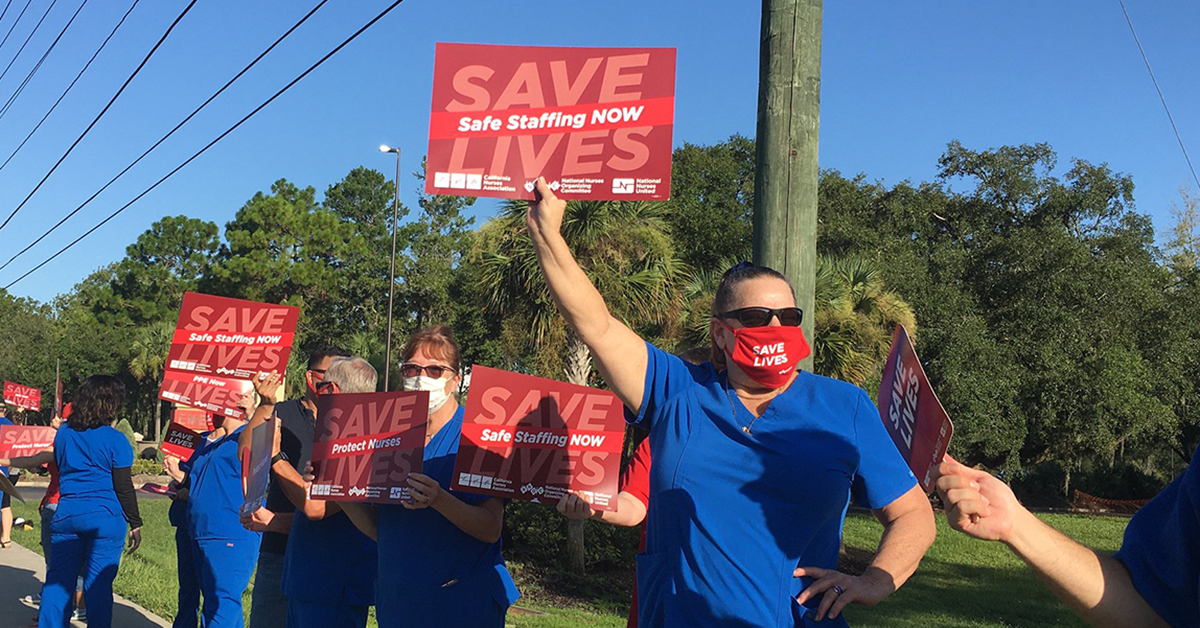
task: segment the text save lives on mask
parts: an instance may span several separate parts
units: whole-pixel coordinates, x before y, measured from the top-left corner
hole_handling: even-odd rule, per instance
[[[786,384],[800,361],[810,355],[811,349],[800,327],[792,326],[768,326],[735,329],[722,322],[734,337],[734,346],[732,351],[726,350],[731,360],[748,376],[756,382],[768,388],[779,388]]]
[[[445,391],[446,379],[434,378],[421,375],[416,377],[409,377],[403,378],[403,389],[406,391],[425,391],[429,392],[429,414],[434,413],[448,401],[450,395]]]

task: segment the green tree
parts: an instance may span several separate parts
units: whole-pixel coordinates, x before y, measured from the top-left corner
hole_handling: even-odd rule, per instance
[[[671,199],[664,217],[677,248],[677,256],[685,263],[698,271],[713,270],[728,260],[749,259],[751,250],[751,222],[754,192],[755,148],[754,140],[736,134],[724,142],[709,147],[686,143],[673,153]]]
[[[153,386],[152,390],[154,411],[154,432],[156,441],[162,441],[161,401],[156,394],[162,383],[162,378],[173,338],[175,325],[170,322],[162,321],[143,328],[136,335],[131,348],[133,353],[129,363],[129,372],[137,379],[150,381]]]
[[[658,330],[661,326],[672,322],[680,304],[679,287],[685,277],[682,264],[676,257],[664,218],[665,206],[658,203],[585,201],[568,203],[562,226],[563,236],[585,272],[607,302],[611,312],[636,330]],[[563,377],[570,383],[581,385],[593,384],[591,355],[587,347],[564,323],[542,278],[532,243],[525,231],[526,201],[510,201],[503,206],[500,215],[483,228],[495,246],[482,260],[482,278],[488,312],[520,322],[520,328],[510,327],[511,331],[524,335],[531,349],[544,358],[532,372],[543,377]],[[568,567],[578,574],[584,570],[583,521],[573,521],[568,524]],[[559,356],[559,360],[545,359],[548,354]]]

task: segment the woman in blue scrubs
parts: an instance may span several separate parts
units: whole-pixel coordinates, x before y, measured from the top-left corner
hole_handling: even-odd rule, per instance
[[[203,601],[201,610],[202,624],[205,628],[244,628],[242,595],[248,586],[257,561],[262,534],[245,529],[240,522],[240,508],[243,503],[242,466],[239,460],[239,440],[245,421],[217,415],[213,420],[221,422],[215,430],[205,435],[187,463],[190,468],[185,483],[188,489],[185,523],[192,542],[192,556]]]
[[[792,288],[778,271],[743,263],[726,272],[716,292],[710,324],[714,360],[696,367],[649,344],[609,313],[606,303],[575,260],[560,232],[566,204],[539,178],[537,203],[530,203],[526,222],[547,284],[563,316],[589,348],[602,376],[642,427],[649,428],[652,457],[646,551],[638,557],[639,625],[645,628],[668,626],[846,626],[841,610],[849,603],[874,605],[896,590],[913,572],[935,536],[930,504],[887,434],[873,403],[861,388],[798,370],[798,362],[809,354]],[[838,552],[843,519],[851,497],[872,511],[885,527],[878,551],[862,576],[838,573]]]
[[[105,375],[95,375],[85,380],[76,393],[72,412],[66,427],[57,431],[53,447],[55,460],[60,472],[60,501],[50,525],[51,559],[42,593],[38,628],[64,628],[69,625],[71,610],[70,600],[82,567],[84,576],[84,592],[90,628],[110,628],[112,624],[112,583],[118,571],[121,553],[127,537],[131,554],[140,545],[142,525],[130,473],[135,454],[127,438],[112,427],[124,402],[125,387],[117,378]]]
[[[449,491],[465,411],[453,396],[461,380],[460,350],[447,326],[432,326],[411,335],[403,351],[401,368],[404,390],[428,390],[430,410],[422,473],[409,475],[412,503],[378,506],[344,503],[339,504],[364,533],[378,540],[379,569],[376,590],[376,609],[379,628],[503,628],[508,607],[520,596],[505,566],[501,550],[504,501],[499,498]]]

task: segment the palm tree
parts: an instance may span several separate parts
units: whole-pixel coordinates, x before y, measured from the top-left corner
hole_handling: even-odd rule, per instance
[[[679,287],[685,277],[683,263],[677,258],[663,218],[664,204],[633,201],[583,201],[567,203],[561,232],[582,268],[605,299],[612,314],[636,329],[675,327],[682,304]],[[588,385],[592,380],[592,362],[589,349],[573,331],[566,328],[543,278],[532,243],[525,230],[526,201],[509,201],[502,207],[500,215],[481,228],[476,257],[481,266],[481,279],[488,311],[504,318],[522,320],[529,347],[538,355],[558,357],[543,361],[535,374],[552,377],[560,374],[571,384]],[[583,521],[568,522],[568,563],[574,573],[584,571]]]
[[[915,339],[916,321],[912,307],[897,294],[887,289],[880,272],[873,262],[859,257],[836,259],[818,258],[816,284],[813,350],[815,372],[861,386],[880,371],[889,351],[892,333],[897,324],[904,325]]]
[[[157,383],[153,391],[154,401],[155,439],[161,441],[161,413],[162,401],[157,398],[159,388],[172,341],[175,327],[172,323],[164,321],[153,324],[140,330],[132,343],[132,356],[129,363],[129,368],[132,375],[139,380],[152,379]]]

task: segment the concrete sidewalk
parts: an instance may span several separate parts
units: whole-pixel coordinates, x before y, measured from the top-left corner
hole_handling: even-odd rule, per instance
[[[44,559],[38,554],[14,543],[8,550],[0,550],[0,626],[7,628],[17,628],[36,625],[35,616],[38,611],[20,600],[25,596],[35,595],[40,592],[45,573]],[[143,608],[114,594],[113,626],[121,628],[169,628],[170,624]],[[72,622],[73,628],[86,628],[86,623]]]

